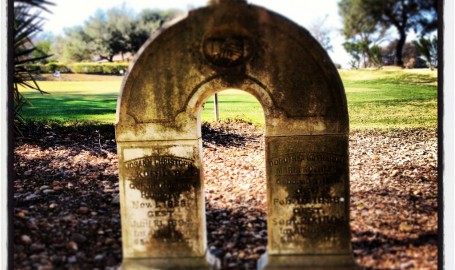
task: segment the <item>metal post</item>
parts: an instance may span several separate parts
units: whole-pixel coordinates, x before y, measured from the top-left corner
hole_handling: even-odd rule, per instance
[[[214,107],[215,121],[218,122],[219,120],[219,114],[218,99],[218,95],[216,92],[214,95]]]

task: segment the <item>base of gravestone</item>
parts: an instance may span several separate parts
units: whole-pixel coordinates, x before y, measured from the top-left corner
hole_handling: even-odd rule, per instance
[[[213,255],[207,252],[207,255],[202,257],[179,257],[173,258],[169,257],[157,258],[131,258],[123,260],[119,270],[177,270],[181,269],[206,270],[217,270],[221,268],[221,263],[219,259]]]
[[[306,254],[286,255],[269,255],[265,252],[258,261],[257,270],[308,270],[316,270],[359,270],[361,269],[356,263],[352,255],[350,254],[340,254],[334,255],[320,254],[304,255]]]

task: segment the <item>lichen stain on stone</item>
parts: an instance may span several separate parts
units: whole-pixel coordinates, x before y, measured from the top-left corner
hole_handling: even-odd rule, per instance
[[[146,246],[151,250],[166,250],[172,253],[176,251],[185,252],[192,252],[189,243],[189,239],[185,238],[185,234],[176,228],[178,227],[169,222],[168,224],[155,231],[151,231],[149,234],[149,244]]]

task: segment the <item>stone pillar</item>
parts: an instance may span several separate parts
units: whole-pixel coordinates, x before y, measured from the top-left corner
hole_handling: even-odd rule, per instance
[[[288,136],[266,137],[267,198],[268,206],[268,252],[259,260],[258,269],[358,269],[352,255],[350,240],[349,215],[349,190],[348,135],[303,135],[301,136]]]
[[[190,140],[186,141],[122,142],[118,143],[121,210],[122,223],[123,259],[122,269],[178,269],[183,266],[187,269],[214,269],[219,263],[211,257],[206,255],[205,209],[203,189],[203,177],[200,152],[201,148],[201,140]]]

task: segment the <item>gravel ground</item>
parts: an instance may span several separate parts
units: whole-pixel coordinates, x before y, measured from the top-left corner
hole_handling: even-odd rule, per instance
[[[55,124],[29,124],[23,128],[24,138],[17,140],[14,151],[14,215],[13,219],[14,247],[13,251],[14,269],[116,269],[122,260],[118,190],[118,166],[113,126],[108,125],[63,127]],[[391,131],[369,131],[353,132],[350,137],[351,203],[352,245],[356,261],[366,269],[437,269],[437,135],[435,129],[403,129]],[[203,125],[203,136],[208,246],[221,259],[224,269],[255,269],[257,259],[265,252],[267,241],[263,130],[243,122],[233,121],[227,123]]]

